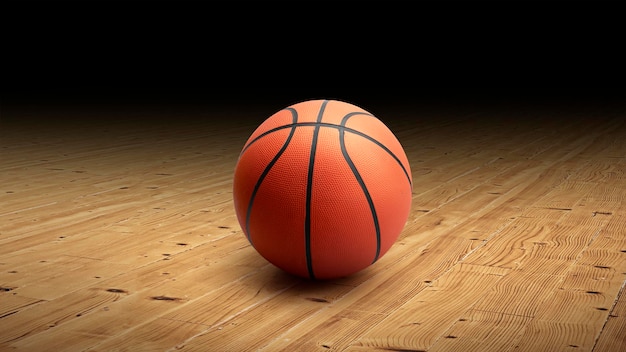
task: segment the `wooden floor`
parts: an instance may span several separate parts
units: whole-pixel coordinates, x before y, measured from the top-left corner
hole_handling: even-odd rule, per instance
[[[180,111],[149,112],[134,110],[126,112],[72,111],[78,118],[56,123],[63,112],[50,113],[27,125],[31,114],[46,115],[46,111],[24,113],[3,111],[0,127],[0,351],[430,351],[529,351],[626,351],[626,117],[623,106],[537,106],[526,108],[501,106],[492,108],[391,108],[372,111],[392,129],[407,151],[414,179],[412,212],[400,237],[389,252],[374,265],[350,277],[326,282],[313,282],[287,275],[261,258],[248,243],[237,222],[232,203],[232,175],[239,151],[258,123],[275,111],[262,110],[242,112],[240,122],[227,111],[195,111],[196,118],[184,120]],[[150,114],[161,115],[159,121],[148,123]]]

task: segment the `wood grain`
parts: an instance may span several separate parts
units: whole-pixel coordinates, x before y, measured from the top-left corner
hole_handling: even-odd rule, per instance
[[[64,111],[36,112],[38,124],[27,124],[27,113],[0,124],[0,351],[449,351],[571,351],[616,352],[626,350],[626,116],[622,106],[577,107],[573,106],[497,107],[449,107],[381,110],[398,118],[385,120],[406,149],[414,180],[412,210],[403,232],[388,253],[370,267],[347,278],[317,282],[294,277],[279,270],[258,255],[243,236],[232,205],[232,174],[241,148],[254,129],[271,111],[261,109],[231,116],[225,110],[185,112],[195,117],[183,119],[181,113],[77,110],[61,124],[52,122]]]

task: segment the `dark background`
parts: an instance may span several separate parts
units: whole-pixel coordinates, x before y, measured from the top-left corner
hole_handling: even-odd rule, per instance
[[[2,7],[2,119],[6,121],[24,109],[120,108],[129,107],[144,109],[202,106],[230,106],[243,109],[264,106],[270,111],[304,100],[322,98],[346,100],[370,110],[396,104],[528,104],[533,103],[624,104],[623,7],[616,1],[434,1],[412,2],[379,1],[367,2],[335,1],[248,2],[234,1],[4,1]]]

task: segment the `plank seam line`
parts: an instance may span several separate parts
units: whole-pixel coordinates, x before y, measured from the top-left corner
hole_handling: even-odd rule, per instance
[[[233,314],[218,321],[210,325],[205,324],[207,328],[194,335],[191,336],[183,341],[172,347],[166,350],[168,352],[177,350],[183,347],[188,343],[194,339],[202,336],[210,332],[214,328],[224,324],[236,318],[242,314],[257,307],[279,295],[297,285],[299,283],[295,282],[293,284],[289,285],[282,289],[277,291],[273,294],[246,307]]]
[[[596,349],[597,344],[599,341],[602,334],[605,330],[607,324],[619,300],[624,293],[626,289],[626,278],[622,283],[618,294],[614,300],[612,305],[606,318],[594,341],[593,347],[592,347],[591,351],[595,351]]]
[[[53,202],[26,208],[15,210],[3,213],[0,214],[0,216],[3,216],[12,214],[16,214],[24,211],[31,210],[48,206],[54,205],[58,203],[57,201]]]

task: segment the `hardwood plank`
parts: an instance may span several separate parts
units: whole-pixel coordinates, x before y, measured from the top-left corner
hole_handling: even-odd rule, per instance
[[[97,284],[102,278],[115,273],[124,272],[133,266],[117,263],[107,262],[96,259],[63,255],[50,257],[46,255],[43,259],[36,260],[38,252],[31,253],[20,253],[20,257],[30,257],[32,261],[25,265],[8,266],[11,272],[5,279],[14,287],[13,293],[21,296],[39,300],[52,300],[71,292]],[[11,264],[11,258],[6,261]]]
[[[194,297],[194,292],[199,295],[208,289],[204,286],[194,285],[198,282],[207,282],[212,287],[223,285],[232,280],[232,276],[238,272],[243,276],[254,270],[256,263],[263,263],[259,257],[244,252],[239,265],[233,266],[229,259],[236,258],[230,254],[242,247],[240,241],[225,237],[214,242],[215,246],[208,247],[214,252],[200,253],[192,251],[185,252],[167,259],[163,259],[151,265],[136,268],[122,274],[118,272],[108,273],[94,272],[102,276],[102,280],[90,287],[78,290],[73,290],[69,293],[58,297],[44,305],[22,310],[1,320],[0,324],[7,326],[22,327],[12,329],[12,334],[7,336],[7,341],[13,340],[15,334],[22,336],[22,340],[27,336],[33,335],[40,339],[36,334],[49,329],[51,320],[57,325],[98,328],[98,336],[103,337],[104,325],[100,322],[96,324],[84,324],[85,320],[104,319],[110,322],[111,335],[129,327],[115,323],[115,316],[121,317],[127,315],[135,319],[141,319],[141,315],[137,316],[133,302],[145,302],[150,309],[146,309],[144,317],[152,315],[154,309],[168,308],[152,302],[169,302],[165,300],[153,300],[149,297],[157,297],[165,295],[179,295],[189,299]],[[72,305],[72,311],[66,312],[69,302],[81,302]],[[191,284],[197,291],[185,290]],[[15,292],[21,295],[18,287]],[[118,315],[111,315],[112,310]],[[97,317],[89,317],[93,313]],[[81,308],[88,305],[89,309]],[[185,281],[185,276],[190,281]]]
[[[249,302],[244,298],[262,300],[264,297],[274,295],[293,284],[294,279],[266,265],[262,272],[271,274],[273,282],[265,282],[253,281],[257,286],[240,285],[240,281],[224,282],[220,287],[217,280],[213,280],[214,284],[208,287],[200,285],[190,285],[193,281],[197,282],[203,274],[199,268],[194,275],[178,275],[175,280],[161,281],[146,289],[138,288],[138,291],[124,291],[120,300],[107,305],[107,309],[98,311],[67,323],[55,330],[27,338],[11,345],[16,347],[43,348],[69,333],[73,336],[94,336],[93,339],[78,338],[74,340],[65,341],[64,348],[72,349],[92,348],[106,350],[120,344],[126,344],[130,346],[145,344],[141,339],[153,329],[162,325],[164,321],[179,322],[184,334],[190,333],[189,337],[201,333],[211,327],[211,319],[218,323],[234,311],[240,308],[239,304],[245,305]],[[202,313],[207,314],[201,322],[178,319],[181,315],[173,315],[165,318],[161,316],[199,300],[205,304],[192,304],[192,308],[210,307],[208,311],[194,311],[195,314]],[[221,278],[227,280],[239,271],[248,275],[255,270],[240,267],[222,271]],[[179,335],[177,341],[185,341]],[[233,305],[233,299],[240,303]],[[249,279],[243,283],[252,283]],[[222,302],[218,306],[215,302]]]
[[[24,308],[41,303],[45,301],[22,296],[14,295],[13,294],[9,295],[4,294],[0,303],[0,319],[4,318],[15,313]],[[13,290],[13,287],[7,285],[3,285],[1,289],[3,293]]]
[[[95,339],[83,345],[89,346],[89,351],[118,351],[123,350],[146,351],[164,351],[166,346],[174,346],[181,342],[194,337],[206,330],[207,326],[202,324],[196,324],[182,321],[160,318],[149,321],[146,325],[140,325],[130,333],[125,334],[118,338],[105,340],[100,344],[101,339]],[[205,346],[205,350],[220,350],[214,346]],[[61,347],[65,348],[66,344]]]
[[[39,213],[39,206],[32,209],[37,212],[37,217],[24,216],[20,217],[8,216],[7,221],[1,229],[3,234],[0,243],[7,244],[1,248],[19,249],[18,244],[25,248],[31,248],[36,245],[49,241],[50,237],[40,236],[54,231],[63,233],[71,231],[76,232],[83,232],[98,226],[104,226],[112,223],[126,221],[140,209],[150,209],[157,213],[172,204],[180,203],[191,207],[197,205],[187,201],[179,202],[179,199],[187,199],[191,192],[182,190],[174,182],[170,189],[163,190],[149,183],[143,187],[139,186],[139,192],[132,190],[136,187],[132,178],[127,178],[123,186],[98,192],[84,194],[85,188],[77,188],[74,193],[65,193],[63,197],[71,198],[54,200],[45,204],[55,209],[45,214]],[[196,194],[215,194],[215,189],[230,185],[230,173],[224,173],[222,183],[218,177],[215,184],[204,184],[195,190]],[[189,185],[190,181],[202,179],[203,175],[200,171],[196,171],[194,175],[183,175],[183,182]],[[225,203],[228,198],[229,194],[225,192],[222,196]],[[146,196],[138,198],[142,193]]]
[[[607,304],[607,300],[601,295],[581,291],[561,290],[554,293],[550,298],[550,304],[542,307],[541,312],[526,328],[515,345],[515,349],[521,351],[565,351],[574,348],[581,351],[592,351],[596,339],[608,316],[608,312],[601,310]]]
[[[43,302],[38,304],[25,306],[15,313],[4,317],[0,320],[0,342],[7,347],[11,344],[22,342],[31,336],[35,336],[40,333],[46,332],[67,322],[75,319],[94,310],[103,309],[109,304],[119,299],[119,293],[104,290],[90,289],[77,291],[72,294],[57,298],[51,302]]]
[[[399,350],[426,350],[470,307],[482,296],[484,291],[494,286],[510,270],[493,267],[464,264],[460,264],[455,266],[426,288],[409,299],[398,309],[360,337],[353,343],[368,346]]]
[[[201,325],[191,324],[186,322],[174,321],[163,319],[158,319],[151,326],[150,330],[135,331],[139,336],[130,343],[127,341],[123,341],[119,344],[110,345],[101,351],[123,350],[126,351],[162,351],[163,347],[190,336],[192,336],[205,327]],[[44,350],[48,349],[61,351],[80,350],[87,349],[91,351],[102,350],[97,347],[95,349],[90,347],[107,337],[104,335],[100,335],[96,332],[92,331],[86,332],[79,332],[71,330],[66,331],[60,327],[61,332],[56,336],[61,336],[64,338],[48,339],[43,342],[36,339],[27,339],[10,346],[11,349],[31,351]]]
[[[623,331],[626,331],[626,280],[625,280],[620,290],[617,300],[611,310],[607,320],[602,329],[602,331],[594,346],[593,351],[596,352],[623,351],[626,347],[626,336]]]
[[[219,321],[201,334],[177,346],[175,350],[205,350],[207,346],[220,346],[219,348],[225,350],[252,350],[261,347],[267,343],[266,338],[277,335],[281,330],[294,326],[311,314],[322,309],[354,287],[334,284],[323,285],[313,282],[301,282],[296,285],[292,285],[288,291],[283,290],[278,294],[266,300],[260,299],[258,303],[249,307],[226,319]],[[258,322],[271,320],[273,324],[265,325]]]
[[[618,217],[616,221],[612,219],[605,221],[606,225],[597,230],[571,266],[559,289],[555,291],[549,301],[543,303],[540,312],[530,324],[516,345],[516,349],[521,351],[564,350],[571,348],[588,351],[603,351],[597,348],[597,341],[610,319],[626,282],[626,256],[619,248],[626,248],[626,237],[618,235],[624,233],[624,221]],[[620,207],[613,207],[617,214],[623,214],[626,209],[624,197],[620,197]],[[613,342],[617,347],[626,340],[618,334]],[[610,324],[619,325],[619,320]],[[603,346],[611,345],[605,341]],[[605,266],[601,263],[613,263]]]
[[[267,351],[282,350],[286,351],[295,349],[312,350],[322,348],[341,350],[349,347],[355,338],[361,335],[401,306],[404,302],[422,291],[432,283],[432,278],[441,276],[467,252],[471,243],[465,239],[443,236],[443,240],[437,240],[417,249],[417,255],[408,255],[400,250],[390,254],[393,261],[384,263],[384,267],[373,273],[369,272],[369,279],[358,285],[359,290],[352,290],[339,299],[331,302],[320,310],[279,336],[273,336],[262,349]],[[400,253],[404,257],[397,258]]]
[[[46,310],[57,309],[64,312],[68,309],[62,305],[64,300],[75,301],[79,295],[94,291],[99,296],[109,296],[114,293],[115,299],[107,301],[102,300],[91,303],[92,308],[66,316],[55,324],[58,328],[51,330],[49,325],[45,325],[52,315],[50,312],[35,309],[25,310],[6,318],[1,321],[9,326],[40,327],[28,332],[28,337],[22,336],[19,341],[12,342],[11,346],[19,348],[26,346],[41,349],[70,332],[79,336],[97,336],[96,340],[100,341],[110,338],[146,321],[150,321],[175,306],[185,303],[230,282],[233,276],[246,275],[255,270],[248,266],[232,266],[226,261],[222,260],[222,264],[215,264],[216,268],[223,267],[219,275],[212,269],[207,271],[207,267],[201,266],[173,277],[162,272],[142,275],[135,273],[103,281],[99,288],[75,291],[45,305]],[[95,340],[88,342],[78,338],[76,341],[66,341],[64,347],[68,349],[89,347]],[[196,282],[209,281],[211,286],[197,285]],[[98,297],[94,297],[89,301],[94,301]],[[147,272],[155,268],[150,268]]]
[[[519,339],[520,332],[524,330],[531,318],[527,316],[471,309],[459,318],[445,334],[445,335],[437,340],[427,351],[432,352],[455,351],[505,351],[510,350],[511,345]]]

